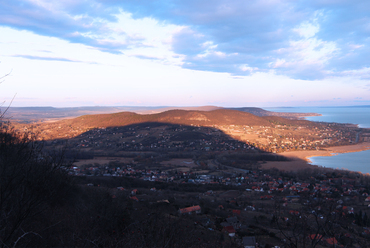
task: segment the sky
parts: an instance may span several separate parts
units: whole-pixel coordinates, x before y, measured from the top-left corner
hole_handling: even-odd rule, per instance
[[[198,106],[211,105],[229,107],[320,106],[370,105],[370,1],[358,0],[211,0],[10,0],[0,0],[0,101],[3,106],[46,106],[61,107],[84,106]]]

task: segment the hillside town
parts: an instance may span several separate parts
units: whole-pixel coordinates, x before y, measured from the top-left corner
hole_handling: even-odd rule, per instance
[[[133,164],[117,167],[109,166],[93,166],[82,169],[75,167],[69,173],[81,177],[86,177],[88,181],[94,182],[94,178],[112,177],[143,181],[142,185],[136,188],[120,186],[110,191],[113,197],[124,192],[137,205],[153,202],[178,206],[177,212],[168,213],[178,217],[194,220],[193,224],[209,230],[224,233],[225,237],[236,244],[245,246],[250,240],[254,240],[252,247],[265,247],[268,243],[276,247],[285,247],[285,242],[290,242],[294,239],[308,239],[304,242],[317,242],[318,247],[330,247],[334,244],[340,247],[362,247],[370,237],[369,221],[368,217],[370,213],[369,179],[364,175],[352,172],[319,169],[299,174],[285,173],[276,170],[266,171],[252,171],[228,173],[222,173],[226,176],[218,176],[214,173],[204,174],[195,169],[187,172],[179,171],[165,172],[160,170],[136,169],[137,165]],[[291,225],[307,225],[305,233],[294,234],[288,231]],[[334,229],[324,235],[318,233],[320,229]],[[100,187],[95,183],[88,183],[90,187]]]
[[[235,125],[214,125],[210,127],[177,125],[173,125],[163,124],[155,126],[132,125],[132,126],[110,128],[102,127],[87,131],[68,140],[74,147],[87,150],[96,149],[94,150],[107,149],[117,152],[132,151],[142,151],[173,152],[194,150],[203,151],[208,151],[245,150],[257,148],[267,152],[279,153],[284,151],[307,150],[318,150],[326,147],[333,146],[353,144],[368,139],[369,131],[360,129],[353,125],[339,124],[326,124],[305,125],[289,125],[259,126]],[[58,143],[57,139],[54,143]]]

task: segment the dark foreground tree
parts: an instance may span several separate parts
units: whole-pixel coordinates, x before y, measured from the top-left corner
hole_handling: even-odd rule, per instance
[[[33,135],[29,133],[18,134],[5,122],[0,119],[0,247],[4,247],[27,246],[27,240],[37,237],[42,239],[40,232],[47,227],[38,224],[35,220],[44,212],[62,202],[63,197],[67,195],[69,181],[63,162],[62,155],[54,156],[49,154],[45,154],[42,149],[42,143],[36,141]]]

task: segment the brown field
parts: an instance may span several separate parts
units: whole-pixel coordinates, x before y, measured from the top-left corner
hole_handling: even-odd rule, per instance
[[[186,167],[190,168],[198,166],[193,162],[193,160],[191,159],[172,159],[170,160],[164,161],[160,163],[161,165],[166,166],[177,166]]]
[[[97,157],[93,159],[81,159],[74,163],[75,166],[80,166],[90,164],[95,164],[104,165],[109,164],[109,162],[128,163],[132,163],[132,158],[111,157],[110,157]]]
[[[219,195],[219,197],[224,198],[236,198],[240,196],[240,192],[237,190],[228,190],[230,191],[223,192],[223,193]]]

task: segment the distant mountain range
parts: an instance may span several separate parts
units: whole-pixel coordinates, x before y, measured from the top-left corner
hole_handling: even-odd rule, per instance
[[[130,106],[113,106],[111,107],[98,106],[94,107],[75,107],[65,108],[43,107],[10,107],[6,113],[6,117],[13,121],[28,122],[58,120],[77,117],[85,115],[106,114],[125,112],[129,112],[144,115],[161,113],[172,110],[202,111],[205,112],[217,110],[226,109],[250,113],[257,116],[276,116],[294,119],[296,119],[308,116],[319,115],[314,113],[283,113],[267,111],[261,108],[250,107],[236,108],[225,108],[213,106],[187,107],[152,107]]]

